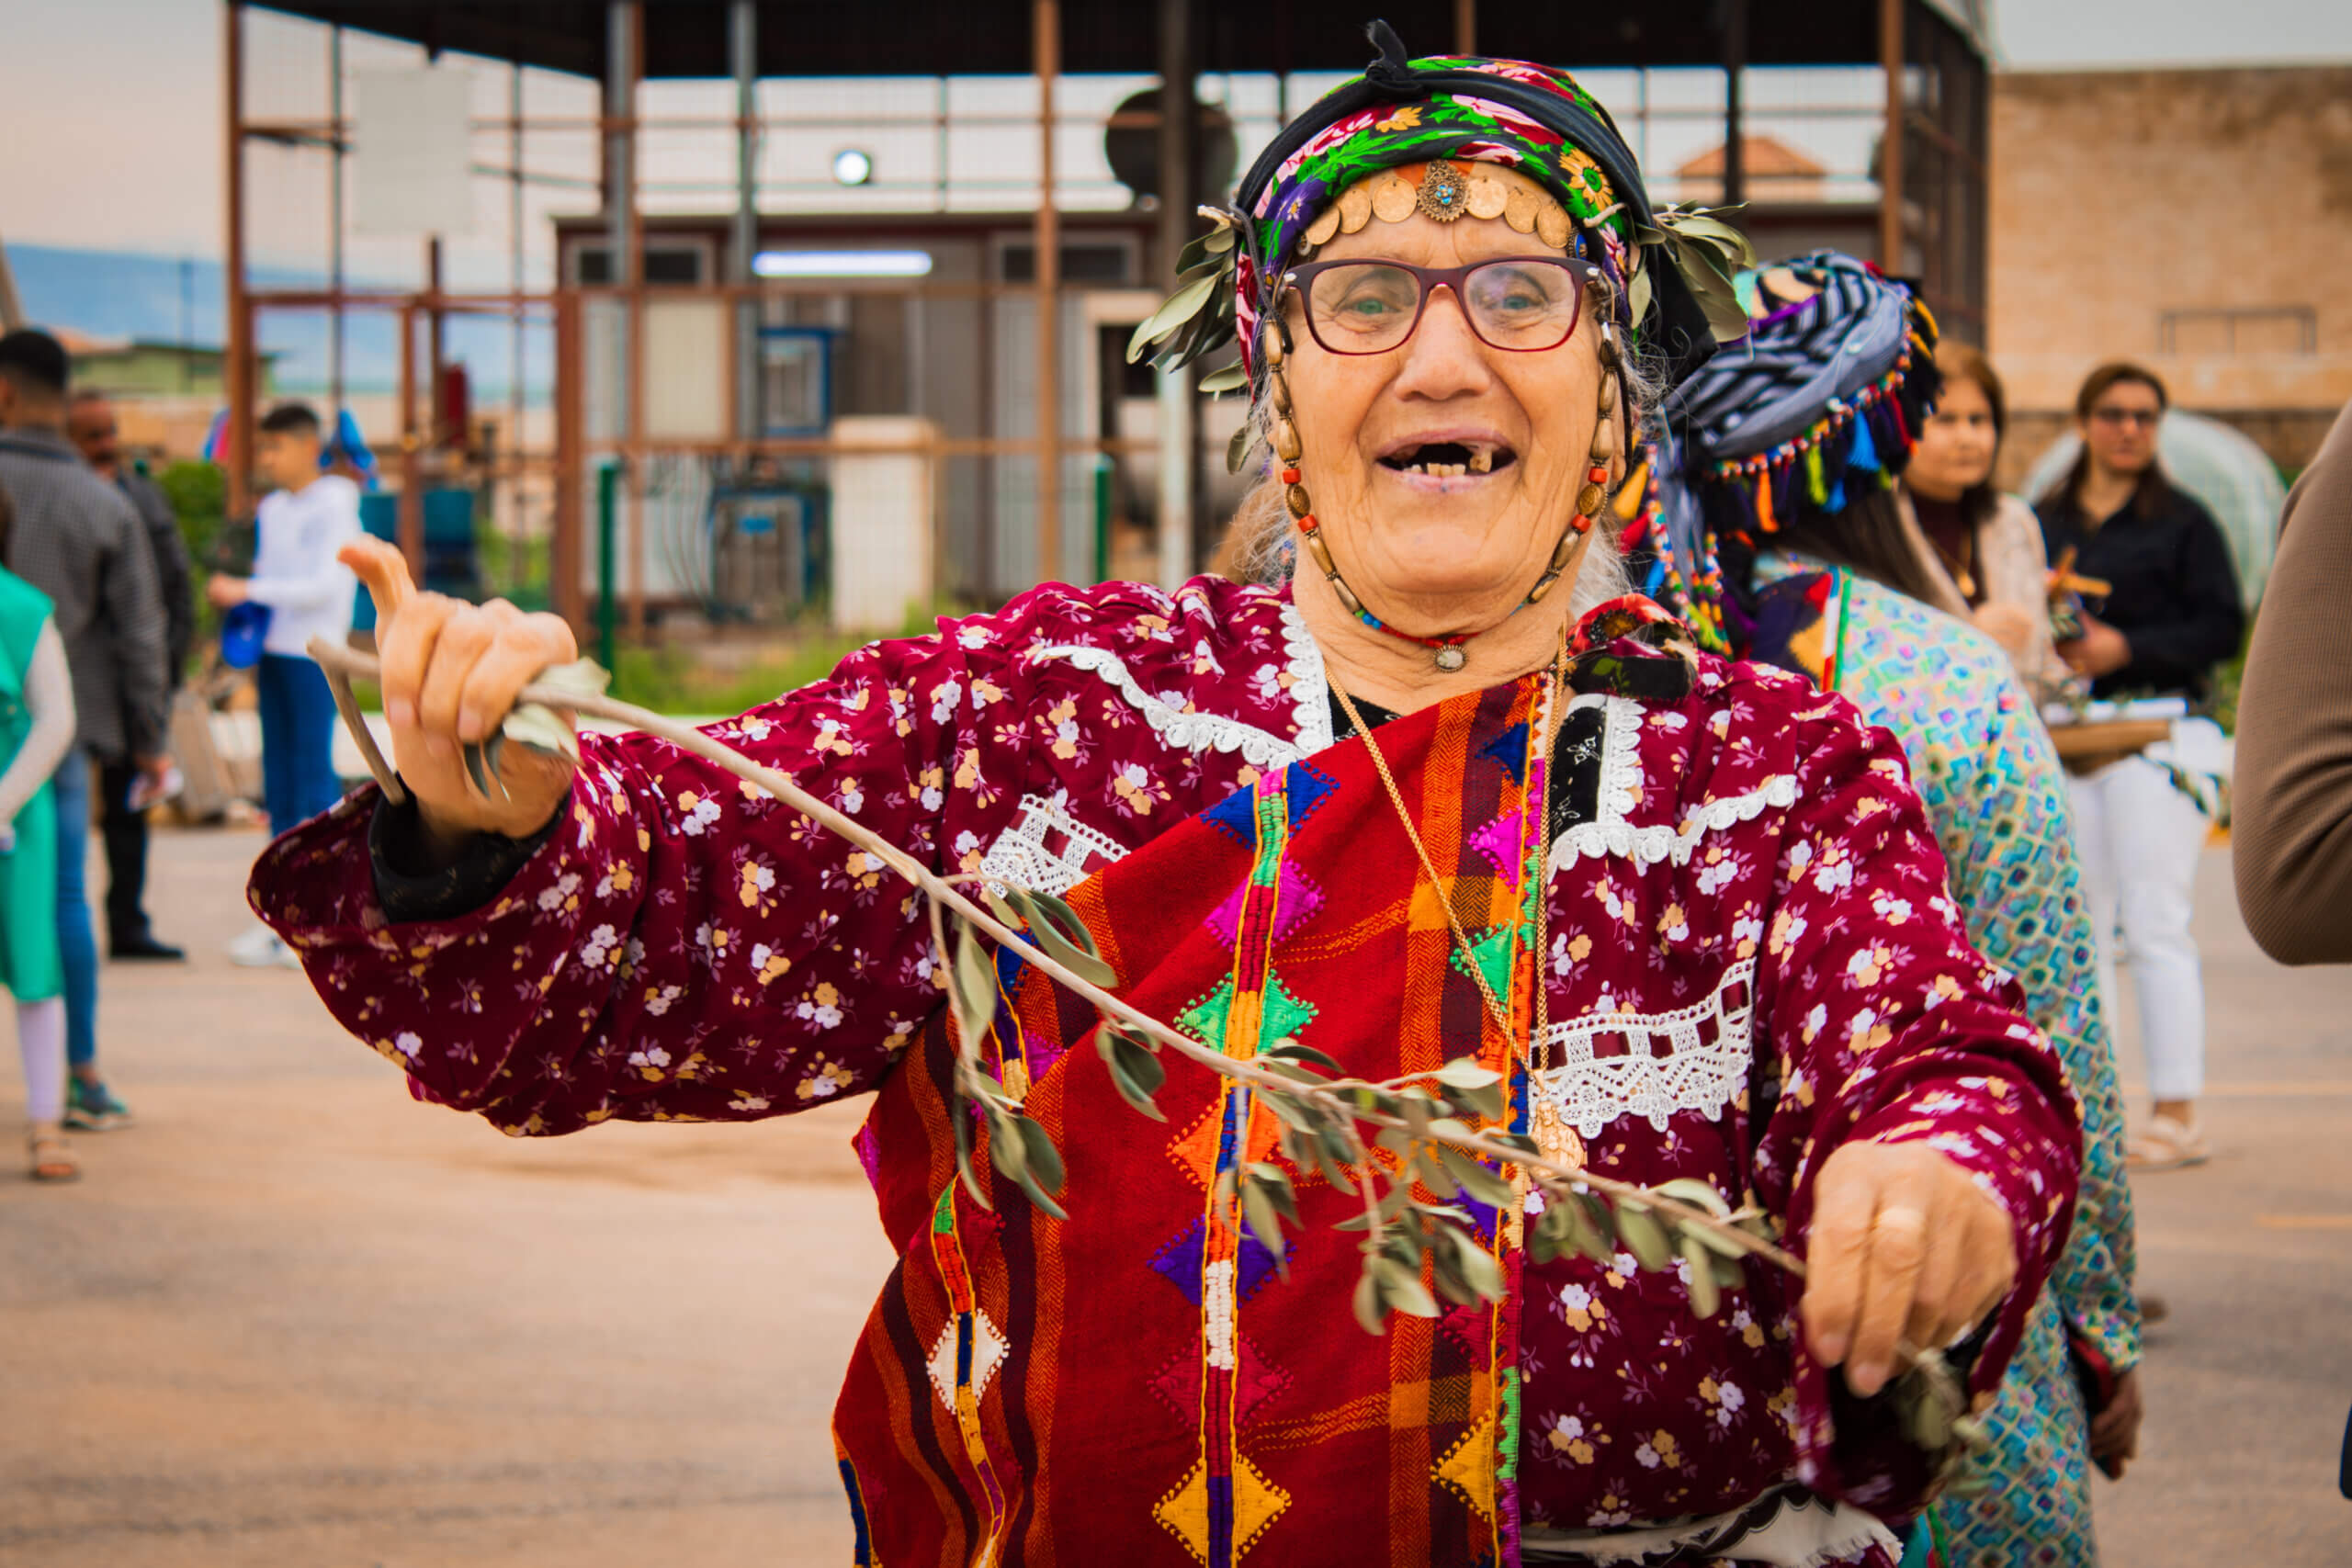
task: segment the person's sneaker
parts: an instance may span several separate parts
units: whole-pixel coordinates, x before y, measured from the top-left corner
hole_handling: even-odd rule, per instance
[[[243,967],[280,967],[297,969],[300,968],[300,958],[268,927],[257,925],[228,944],[228,953],[232,963]]]
[[[2199,1120],[2185,1123],[2170,1115],[2154,1115],[2143,1132],[2127,1142],[2127,1168],[2150,1172],[2182,1168],[2205,1163],[2211,1156],[2211,1145]]]
[[[78,1131],[99,1132],[128,1129],[134,1124],[130,1110],[102,1083],[93,1083],[76,1077],[70,1079],[66,1107],[62,1118],[65,1126]]]

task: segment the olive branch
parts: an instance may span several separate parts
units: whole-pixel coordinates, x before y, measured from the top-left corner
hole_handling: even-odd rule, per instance
[[[956,1092],[986,1124],[989,1164],[1039,1210],[1061,1219],[1065,1167],[1051,1136],[982,1060],[979,1047],[994,1030],[1000,996],[990,944],[1012,951],[1097,1009],[1095,1044],[1116,1090],[1138,1113],[1166,1121],[1156,1102],[1169,1051],[1245,1089],[1281,1122],[1277,1148],[1289,1164],[1246,1160],[1219,1174],[1216,1190],[1288,1274],[1287,1226],[1302,1226],[1291,1172],[1320,1174],[1336,1190],[1361,1198],[1363,1211],[1336,1227],[1363,1235],[1353,1314],[1368,1333],[1382,1334],[1390,1312],[1433,1319],[1443,1298],[1463,1306],[1502,1300],[1508,1286],[1497,1257],[1476,1235],[1464,1196],[1494,1210],[1496,1226],[1523,1225],[1525,1251],[1537,1265],[1575,1254],[1613,1269],[1622,1252],[1646,1272],[1679,1267],[1695,1312],[1713,1318],[1752,1259],[1804,1278],[1805,1262],[1779,1245],[1772,1217],[1751,1206],[1736,1210],[1710,1182],[1688,1178],[1642,1187],[1545,1156],[1533,1138],[1498,1128],[1507,1108],[1503,1076],[1464,1055],[1430,1070],[1375,1081],[1351,1076],[1330,1055],[1286,1037],[1249,1058],[1236,1058],[1142,1011],[1112,992],[1119,978],[1074,910],[1055,896],[969,875],[944,876],[776,772],[685,724],[604,695],[606,672],[585,659],[541,672],[490,740],[463,749],[468,775],[487,798],[504,795],[498,766],[506,742],[579,761],[571,715],[592,715],[633,727],[701,758],[799,812],[881,863],[922,894],[956,1038]],[[1904,1374],[1889,1387],[1909,1439],[1935,1458],[1939,1483],[1955,1483],[1989,1438],[1941,1355],[1904,1343],[1896,1348]],[[316,637],[309,646],[371,772],[396,806],[408,796],[363,720],[349,682],[379,675],[373,658]],[[959,1181],[984,1210],[995,1205],[977,1169],[971,1114],[952,1113]]]

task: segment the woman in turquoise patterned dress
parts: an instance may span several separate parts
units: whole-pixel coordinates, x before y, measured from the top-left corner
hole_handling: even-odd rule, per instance
[[[1899,739],[1949,864],[1951,890],[1981,952],[2022,981],[2034,1018],[2062,1055],[2085,1110],[2085,1171],[2071,1239],[1999,1393],[1984,1492],[1937,1504],[1914,1546],[1922,1562],[1930,1545],[1951,1568],[2096,1563],[2087,1474],[2092,1462],[2119,1476],[2136,1442],[2137,1392],[2127,1378],[2139,1355],[2132,1206],[2123,1177],[2123,1120],[2095,976],[2096,948],[2071,842],[2065,782],[2050,739],[2001,647],[1980,630],[1931,605],[1931,556],[1895,504],[1894,486],[1937,391],[1934,321],[1908,290],[1851,258],[1826,253],[1741,277],[1741,295],[1756,322],[1749,347],[1704,366],[1681,391],[1683,449],[1647,520],[1660,564],[1706,631],[1752,658],[1798,671],[1847,697]]]

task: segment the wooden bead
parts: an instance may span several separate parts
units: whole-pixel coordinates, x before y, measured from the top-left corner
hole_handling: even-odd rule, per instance
[[[1291,515],[1295,519],[1311,516],[1312,503],[1308,492],[1303,485],[1293,483],[1286,487],[1285,501]]]
[[[1272,423],[1271,441],[1277,455],[1287,464],[1296,464],[1302,454],[1302,446],[1295,426],[1288,418],[1277,418]]]
[[[1304,536],[1307,551],[1320,571],[1328,578],[1336,577],[1336,568],[1328,546],[1317,532],[1306,532]]]
[[[1611,423],[1604,418],[1597,426],[1591,442],[1590,456],[1598,462],[1604,462],[1616,454],[1616,443],[1614,430]]]
[[[1578,493],[1576,503],[1576,509],[1578,513],[1588,518],[1599,510],[1604,499],[1603,492],[1598,485],[1587,484]]]
[[[1555,576],[1564,570],[1573,556],[1580,535],[1589,525],[1589,517],[1580,516],[1572,520],[1570,529],[1562,536],[1548,563],[1548,575]]]
[[[1278,367],[1282,365],[1284,357],[1282,341],[1282,333],[1278,324],[1270,321],[1261,329],[1261,356],[1269,367]]]
[[[1333,589],[1344,606],[1351,614],[1360,615],[1363,614],[1363,604],[1344,581],[1333,571],[1326,574]]]
[[[1605,373],[1600,383],[1597,403],[1598,411],[1605,416],[1615,413],[1618,406],[1619,389],[1617,377]]]

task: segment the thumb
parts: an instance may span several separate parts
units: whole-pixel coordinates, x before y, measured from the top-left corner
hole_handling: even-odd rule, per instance
[[[392,544],[371,536],[356,539],[344,546],[337,553],[337,559],[356,572],[369,592],[379,622],[391,620],[415,594],[416,589],[403,554]]]

